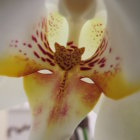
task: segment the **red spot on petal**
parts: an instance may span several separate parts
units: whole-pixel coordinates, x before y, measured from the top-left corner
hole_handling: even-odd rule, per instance
[[[39,54],[38,53],[34,51],[34,55],[38,58],[40,58]]]
[[[38,30],[36,30],[36,34],[38,37],[39,33]]]
[[[42,57],[41,58],[41,59],[44,63],[46,60],[46,59]]]
[[[92,62],[88,64],[91,68],[92,67],[100,60],[98,59],[97,59]]]
[[[109,51],[110,54],[112,52],[112,48],[110,48]]]
[[[107,62],[106,61],[105,57],[104,59],[103,57],[98,63],[99,64]]]
[[[24,46],[26,46],[26,43],[23,43]]]
[[[120,60],[120,57],[116,57],[116,60]]]
[[[18,40],[16,40],[15,43],[18,43]]]
[[[71,46],[73,43],[73,41],[71,41],[67,43],[67,46]]]
[[[36,37],[32,36],[32,40],[36,43],[37,43],[37,41]]]
[[[91,70],[91,68],[87,67],[80,67],[80,70],[84,71],[87,70]]]
[[[40,36],[40,37],[43,42],[43,33],[41,31]]]
[[[110,65],[111,69],[113,66],[114,65]]]
[[[100,65],[100,67],[102,68],[106,65],[104,64]]]
[[[28,44],[28,48],[32,48],[32,45],[30,44]]]

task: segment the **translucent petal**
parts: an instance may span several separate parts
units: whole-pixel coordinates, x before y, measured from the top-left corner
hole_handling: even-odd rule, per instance
[[[87,31],[85,38],[88,38],[87,46],[91,48],[92,46],[95,47],[95,53],[93,56],[86,60],[81,63],[81,70],[82,70],[84,74],[82,75],[88,76],[97,84],[99,88],[101,88],[105,95],[114,99],[118,99],[126,96],[136,92],[136,91],[140,89],[140,77],[139,68],[140,64],[138,63],[137,62],[135,67],[133,63],[137,61],[139,56],[133,52],[133,56],[132,54],[132,50],[136,53],[139,49],[138,44],[138,40],[133,44],[133,39],[135,40],[136,39],[138,34],[132,34],[135,36],[131,36],[129,32],[128,31],[132,30],[134,33],[135,29],[134,24],[131,24],[133,26],[129,26],[129,22],[128,25],[126,21],[125,23],[123,18],[127,18],[126,17],[123,13],[120,14],[120,10],[116,9],[117,5],[116,1],[116,7],[114,4],[114,7],[108,3],[111,6],[107,9],[108,15],[107,24],[102,20],[99,21],[97,25],[103,25],[103,28],[98,28],[97,32],[95,32],[91,33],[91,29],[92,29],[95,22],[96,19],[91,20],[89,25],[89,23],[84,27]],[[100,40],[101,41],[99,46],[98,48],[96,44],[96,40]],[[116,20],[117,14],[121,15],[120,17],[119,15],[119,20]],[[102,37],[100,36],[99,32],[103,33]],[[94,40],[95,35],[97,38],[94,42]],[[136,20],[136,25],[138,21]],[[128,54],[131,52],[131,55]],[[132,57],[134,58],[131,60]],[[137,57],[134,56],[136,55]],[[137,79],[136,77],[137,74]]]
[[[113,101],[109,99],[105,98],[100,108],[100,110],[98,114],[95,130],[95,140],[103,140],[101,139],[108,140],[139,140],[140,138],[139,132],[140,128],[140,113],[139,109],[140,103],[140,93],[136,94],[135,94],[122,100],[117,101]]]
[[[100,90],[93,84],[89,84],[85,82],[80,80],[80,78],[77,74],[67,73],[55,73],[47,75],[39,74],[40,73],[36,73],[31,75],[24,78],[24,85],[30,105],[31,110],[32,114],[32,128],[30,138],[30,140],[36,140],[40,139],[42,140],[47,139],[51,140],[58,139],[56,140],[69,139],[72,134],[74,130],[80,122],[87,114],[87,113],[91,111],[98,100],[100,96]]]

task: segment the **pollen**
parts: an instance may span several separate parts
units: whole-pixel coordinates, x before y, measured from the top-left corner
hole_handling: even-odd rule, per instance
[[[85,48],[79,48],[75,46],[70,48],[69,46],[69,48],[65,48],[65,47],[60,45],[57,43],[55,43],[55,50],[56,50],[54,54],[54,58],[56,62],[60,67],[62,69],[66,71],[70,70],[75,66],[79,64],[80,64],[81,61],[81,57],[85,50]]]

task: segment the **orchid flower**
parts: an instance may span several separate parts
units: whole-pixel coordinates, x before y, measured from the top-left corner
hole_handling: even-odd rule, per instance
[[[61,140],[69,139],[76,127],[93,108],[96,104],[102,93],[109,98],[117,100],[132,94],[140,89],[140,84],[139,79],[134,78],[129,60],[129,51],[131,48],[130,44],[123,41],[129,36],[123,36],[123,30],[119,37],[119,30],[115,26],[117,22],[112,16],[108,16],[114,9],[108,9],[111,7],[108,1],[96,0],[61,0],[53,6],[54,3],[49,4],[49,1],[42,0],[36,1],[31,0],[27,1],[5,1],[0,1],[1,27],[0,39],[1,43],[0,60],[0,75],[10,78],[15,77],[19,80],[19,78],[23,77],[23,85],[29,103],[32,116],[32,125],[30,137],[30,140],[56,140],[54,139]],[[19,83],[12,88],[8,95],[12,99],[13,89],[15,93],[21,91],[22,87]],[[8,89],[3,88],[2,92],[5,93]],[[48,73],[43,73],[42,70],[48,70]],[[123,26],[118,26],[122,29],[123,29]],[[88,82],[84,79],[90,79]],[[125,51],[123,47],[127,47]],[[19,100],[23,102],[25,100]],[[8,82],[7,80],[6,87]]]

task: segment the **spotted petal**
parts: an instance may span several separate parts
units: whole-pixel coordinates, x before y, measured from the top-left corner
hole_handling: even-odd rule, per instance
[[[80,80],[80,78],[77,73],[73,74],[68,72],[63,72],[59,73],[58,72],[48,75],[46,73],[46,75],[38,73],[33,74],[25,77],[24,80],[24,85],[30,105],[31,110],[32,114],[32,129],[30,137],[30,140],[38,140],[38,139],[42,140],[47,139],[51,140],[58,139],[56,140],[69,139],[73,132],[76,127],[80,122],[86,116],[88,112],[92,110],[97,101],[100,96],[100,90],[93,84],[89,84],[84,82]]]
[[[44,0],[36,1],[32,1],[32,0],[20,2],[16,0],[13,2],[7,0],[5,1],[0,1],[0,40],[0,75],[5,76],[15,77],[19,77],[30,74],[39,70],[46,69],[53,70],[55,66],[52,53],[51,46],[52,43],[51,38],[56,39],[59,43],[67,42],[68,30],[68,25],[64,17],[56,13],[48,15],[46,7],[46,3]],[[24,93],[21,89],[22,85],[21,79],[15,79],[15,82],[12,83],[12,88],[9,87],[10,90],[6,90],[8,84],[10,84],[12,79],[4,78],[6,77],[1,77],[5,82],[0,82],[1,90],[1,98],[8,98],[9,93],[13,95],[10,99],[10,102],[5,102],[1,101],[1,107],[5,107],[19,103],[19,100],[22,104],[25,100],[25,98],[21,92]],[[55,30],[53,30],[53,34],[51,37],[50,32],[52,25],[55,26]],[[60,29],[65,31],[64,37],[62,34],[64,32],[60,32]],[[13,99],[16,99],[15,96],[18,97],[18,102]],[[50,20],[52,20],[50,26]],[[62,42],[62,38],[64,39]],[[31,9],[32,6],[32,11]],[[57,34],[57,39],[56,37]]]
[[[49,17],[48,20],[46,18],[42,18],[41,22],[38,23],[33,29],[33,33],[30,34],[28,40],[23,41],[21,40],[15,39],[11,39],[11,40],[7,46],[9,46],[4,48],[4,51],[1,52],[0,61],[0,75],[17,76],[23,76],[37,71],[43,69],[52,69],[53,66],[55,66],[53,52],[50,47],[48,40],[48,37],[53,36],[55,39],[56,34],[54,33],[57,32],[57,37],[59,34],[60,30],[56,30],[59,29],[59,25],[62,29],[66,26],[62,22],[66,20],[59,15],[57,14],[53,14],[52,13],[51,18],[53,18],[53,22],[52,20],[51,22]],[[51,26],[57,26],[52,28],[54,31],[51,32],[50,30]],[[51,24],[47,24],[48,21]],[[61,37],[59,38],[62,38],[62,34]],[[59,23],[58,25],[56,24]]]
[[[138,75],[140,75],[137,71],[137,76],[138,78],[136,79],[134,71],[134,65],[129,54],[131,49],[132,50],[138,50],[138,44],[136,43],[134,44],[131,42],[134,37],[132,39],[130,33],[127,31],[129,31],[136,28],[129,26],[132,28],[127,28],[127,23],[122,20],[124,19],[114,22],[113,17],[106,20],[106,15],[102,14],[102,19],[100,16],[95,18],[87,23],[85,25],[82,30],[81,34],[81,38],[85,37],[88,41],[85,47],[90,50],[91,48],[96,51],[95,52],[93,56],[86,60],[84,60],[81,64],[81,68],[79,68],[83,71],[84,75],[90,77],[98,86],[105,94],[105,95],[114,99],[118,99],[124,97],[133,93],[140,89],[140,79]],[[116,9],[112,9],[112,12],[110,11],[109,15],[113,14],[113,10],[118,10]],[[137,69],[139,65],[138,63],[137,67]],[[124,35],[121,37],[119,36]]]

